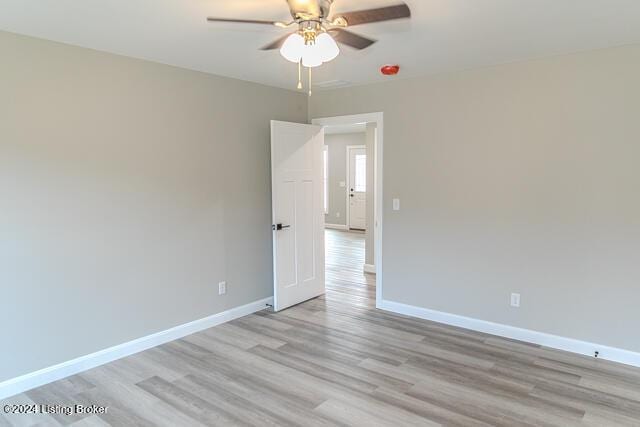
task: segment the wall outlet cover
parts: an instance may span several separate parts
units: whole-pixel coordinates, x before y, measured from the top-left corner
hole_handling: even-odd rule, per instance
[[[511,306],[514,307],[520,307],[521,297],[522,296],[518,293],[512,293],[511,296]]]
[[[223,282],[219,282],[219,295],[223,295],[226,294],[226,283],[224,280]]]

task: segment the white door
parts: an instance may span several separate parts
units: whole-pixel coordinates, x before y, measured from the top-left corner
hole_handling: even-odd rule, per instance
[[[349,218],[349,228],[364,230],[366,229],[366,180],[367,176],[366,167],[367,162],[366,157],[366,148],[356,147],[348,147],[348,156],[349,184],[348,188]]]
[[[324,132],[320,126],[275,121],[271,121],[271,150],[272,186],[274,282],[274,310],[279,311],[325,293],[323,174],[322,156],[324,141]]]

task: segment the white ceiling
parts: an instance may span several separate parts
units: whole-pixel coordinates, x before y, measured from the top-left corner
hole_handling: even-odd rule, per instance
[[[378,39],[378,43],[360,53],[344,46],[341,56],[317,71],[315,81],[338,81],[353,84],[364,84],[390,79],[379,74],[379,67],[386,63],[399,64],[402,68],[399,78],[452,71],[559,54],[640,42],[640,0],[406,0],[413,12],[412,20],[373,24],[352,28],[356,32]],[[285,20],[290,17],[285,0],[0,0],[0,29],[206,72],[287,88],[295,87],[297,73],[296,66],[283,60],[276,51],[265,52],[258,49],[282,34],[284,30],[257,25],[214,24],[205,22],[208,15],[262,19]],[[397,0],[336,0],[335,11],[354,10],[396,4]]]

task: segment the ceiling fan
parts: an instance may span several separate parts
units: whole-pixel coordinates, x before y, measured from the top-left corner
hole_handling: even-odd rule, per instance
[[[301,67],[309,67],[309,86],[311,86],[311,69],[319,66],[336,58],[340,52],[337,42],[359,50],[365,49],[377,41],[349,31],[345,28],[371,23],[407,18],[411,16],[410,8],[404,3],[391,6],[336,14],[331,13],[334,0],[286,0],[288,4],[292,18],[291,22],[283,22],[262,20],[207,17],[208,22],[223,22],[272,25],[285,29],[296,28],[294,32],[284,35],[261,49],[268,50],[280,49],[280,53],[285,59],[298,64],[298,88],[302,89],[301,74]]]

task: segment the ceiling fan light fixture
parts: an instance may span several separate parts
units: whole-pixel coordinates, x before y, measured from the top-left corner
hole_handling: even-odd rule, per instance
[[[339,54],[340,50],[337,44],[333,38],[327,33],[323,31],[316,39],[316,43],[315,48],[319,51],[322,62],[329,62],[336,58]]]
[[[404,2],[397,0],[398,5],[346,12],[336,15],[332,13],[332,6],[336,0],[285,0],[289,7],[292,20],[288,22],[267,20],[230,18],[220,17],[208,17],[207,21],[212,22],[239,23],[255,25],[268,25],[283,28],[289,28],[297,26],[295,33],[282,36],[261,48],[265,51],[279,49],[282,56],[288,61],[296,63],[298,70],[298,89],[302,88],[302,66],[307,67],[309,74],[309,87],[311,87],[312,68],[318,67],[327,62],[334,60],[341,52],[337,42],[359,50],[363,50],[374,44],[376,40],[352,32],[346,29],[353,26],[379,22],[410,18],[411,10]],[[398,73],[396,69],[393,74]]]
[[[303,37],[297,33],[292,33],[286,40],[282,46],[280,50],[281,55],[287,60],[291,62],[298,63],[301,59],[306,50],[305,42]]]

